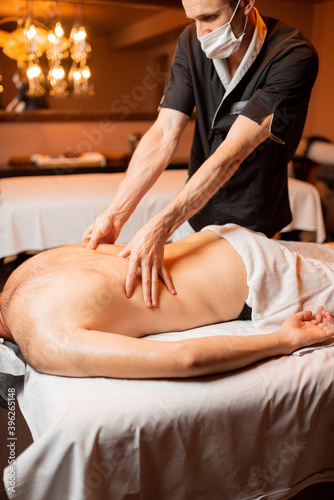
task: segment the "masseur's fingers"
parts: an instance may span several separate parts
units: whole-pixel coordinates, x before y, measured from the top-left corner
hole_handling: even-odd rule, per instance
[[[113,244],[117,239],[119,235],[122,225],[118,222],[116,225],[113,215],[110,215],[108,211],[106,210],[96,218],[95,222],[88,227],[84,232],[82,236],[82,243],[86,244],[87,248],[95,250],[98,244],[102,243]]]
[[[151,307],[152,305],[152,301],[151,292],[152,288],[151,267],[146,263],[142,263],[142,288],[143,298],[145,303],[147,307]],[[156,299],[157,301],[157,296]]]
[[[139,257],[135,258],[134,253],[131,248],[131,242],[124,247],[118,255],[120,257],[125,258],[130,257],[129,262],[125,285],[125,293],[129,298],[132,296],[134,285],[140,265],[138,258]]]
[[[118,255],[125,258],[129,256],[129,266],[125,286],[125,292],[128,297],[131,297],[139,266],[141,268],[142,286],[142,291],[145,304],[149,307],[154,306],[158,306],[159,292],[159,275],[160,275],[170,293],[175,294],[176,292],[169,274],[164,265],[164,245],[167,237],[164,225],[151,219],[145,226],[138,231],[124,249]]]
[[[158,306],[159,294],[159,274],[171,294],[177,294],[171,278],[162,260],[157,258],[149,258],[144,248],[142,251],[135,251],[131,249],[131,242],[118,254],[121,257],[125,258],[130,256],[127,276],[125,286],[125,292],[128,297],[132,297],[133,289],[139,268],[141,268],[143,298],[147,307]]]
[[[130,298],[132,295],[135,282],[137,276],[138,270],[140,266],[136,259],[134,259],[130,253],[128,252],[124,254],[122,251],[119,255],[119,256],[123,257],[127,257],[130,254],[129,264],[125,285],[125,291],[126,295]]]
[[[88,228],[83,232],[82,237],[82,242],[83,244],[87,244],[90,241],[92,234],[93,227],[94,223],[90,224]]]
[[[125,286],[125,292],[128,297],[132,296],[135,281],[138,273],[138,269],[141,268],[142,288],[143,298],[147,307],[155,306],[158,305],[158,271],[156,266],[151,266],[149,262],[146,258],[141,258],[141,254],[130,250],[127,246],[119,254],[120,257],[126,257],[130,255],[128,271]]]
[[[157,308],[158,302],[159,280],[159,278],[158,267],[154,266],[152,267],[151,284],[151,297],[150,297],[152,305]]]
[[[130,256],[131,252],[131,247],[130,249],[129,245],[127,245],[119,252],[118,256],[124,258],[128,258],[126,257]]]
[[[162,261],[160,270],[160,274],[167,288],[170,293],[175,295],[176,293],[176,291],[170,275],[167,270],[165,266]]]

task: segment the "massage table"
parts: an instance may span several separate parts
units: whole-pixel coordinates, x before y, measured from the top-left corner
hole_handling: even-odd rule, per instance
[[[43,250],[57,246],[80,242],[82,233],[106,207],[125,175],[125,173],[99,174],[87,174],[5,178],[0,180],[0,258],[16,255],[22,252]],[[141,201],[136,210],[121,231],[118,242],[127,243],[139,228],[143,226],[147,220],[160,210],[182,189],[187,175],[186,170],[166,170],[146,196]],[[289,177],[289,193],[293,216],[293,222],[282,231],[291,231],[295,229],[316,232],[316,242],[323,242],[326,236],[319,195],[313,185]]]
[[[19,365],[14,375],[24,377],[24,384],[17,390],[18,403],[35,441],[16,460],[15,492],[9,490],[7,479],[11,469],[4,470],[4,481],[9,499],[40,500],[189,500],[270,500],[287,499],[311,484],[334,481],[334,347],[330,344],[321,348],[304,349],[295,355],[277,357],[231,373],[188,380],[130,380],[97,378],[83,379],[52,376],[38,373],[29,366]],[[87,197],[83,201],[79,187],[93,193],[94,176],[53,179],[53,183],[60,183],[65,202],[54,208],[58,201],[46,189],[42,191],[43,203],[22,204],[33,219],[26,217],[27,231],[39,221],[39,236],[47,228],[45,240],[34,239],[34,248],[55,245],[53,222],[43,216],[46,205],[55,219],[60,215],[64,225],[72,211],[78,215],[77,206],[85,214],[81,222],[84,228],[95,217]],[[251,335],[258,332],[251,321],[234,321],[181,332],[170,332],[149,337],[158,342],[215,335]],[[152,197],[152,212],[144,205],[147,214],[160,209],[161,191],[166,188],[171,198],[183,185],[185,172],[166,172]],[[114,173],[105,177],[100,175],[96,181],[109,200]],[[65,232],[57,230],[58,244],[63,244],[74,235]],[[12,223],[19,224],[19,219],[25,212],[22,207],[18,212],[12,211]],[[99,213],[106,205],[106,198],[96,207],[100,196],[96,196],[94,209]],[[5,347],[0,344],[0,367]],[[34,195],[41,197],[41,183]],[[19,247],[12,246],[10,252],[18,251]]]
[[[8,481],[9,467],[3,473],[9,499],[40,500],[240,500],[288,499],[311,484],[334,481],[334,345],[320,348],[306,348],[293,355],[273,358],[227,374],[184,380],[134,380],[93,378],[83,379],[52,376],[38,373],[29,366],[25,369],[25,385],[18,391],[18,403],[33,436],[33,443],[17,458],[15,466],[15,492],[10,490]],[[235,321],[177,333],[171,332],[148,337],[158,342],[215,335],[251,335],[256,331],[251,321]]]

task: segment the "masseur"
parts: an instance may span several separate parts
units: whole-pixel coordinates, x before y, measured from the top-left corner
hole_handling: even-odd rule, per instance
[[[254,0],[182,0],[186,15],[192,22],[180,36],[158,118],[140,143],[130,163],[126,177],[107,208],[84,233],[83,240],[93,249],[100,243],[114,243],[124,225],[144,195],[152,186],[169,163],[180,138],[196,106],[196,125],[189,167],[189,180],[184,188],[169,205],[143,227],[122,252],[121,256],[130,258],[125,290],[130,297],[138,270],[141,266],[144,301],[149,306],[158,304],[158,273],[162,277],[169,291],[174,293],[175,289],[163,261],[164,243],[180,225],[190,220],[182,229],[182,234],[198,231],[206,225],[233,222],[263,233],[271,237],[291,221],[287,184],[287,166],[300,140],[306,116],[311,90],[317,74],[318,60],[314,48],[298,31],[270,18],[262,18],[254,7]]]
[[[142,299],[140,277],[136,279],[133,296],[129,300],[124,293],[124,285],[128,268],[128,260],[117,256],[120,248],[110,245],[100,245],[96,251],[75,245],[47,251],[31,258],[15,270],[8,280],[0,297],[1,317],[0,335],[17,342],[25,358],[35,369],[47,373],[79,377],[97,376],[131,378],[192,377],[237,369],[267,357],[291,353],[300,347],[320,342],[334,334],[334,318],[320,307],[313,321],[311,311],[297,313],[300,307],[313,307],[317,304],[332,305],[333,291],[334,251],[317,245],[311,247],[321,261],[302,257],[277,242],[234,225],[220,228],[215,226],[165,247],[165,264],[178,288],[178,294],[174,296],[168,292],[163,283],[159,283],[160,308],[147,308]],[[263,330],[271,333],[242,337],[219,336],[171,342],[159,342],[138,337],[168,331],[179,331],[237,318],[246,300],[253,309],[253,322]],[[263,265],[256,271],[254,264],[262,262],[261,247],[272,260],[267,267]],[[286,317],[287,308],[293,315],[276,328],[277,322]],[[282,270],[283,282],[277,280],[275,269]],[[298,289],[296,296],[289,297],[288,286],[293,293]],[[265,314],[265,307],[272,311],[272,318]],[[278,307],[272,306],[273,297]]]

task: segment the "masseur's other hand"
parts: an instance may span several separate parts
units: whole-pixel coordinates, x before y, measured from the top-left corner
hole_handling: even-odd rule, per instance
[[[141,229],[136,234],[125,248],[120,252],[119,256],[124,257],[130,256],[128,270],[125,287],[125,292],[128,297],[131,297],[139,268],[141,268],[142,280],[142,291],[145,304],[149,307],[158,305],[158,291],[159,275],[160,275],[170,293],[176,294],[171,278],[163,262],[164,252],[164,245],[167,238],[161,231],[157,231],[152,222],[150,221]]]
[[[111,213],[109,209],[105,209],[96,219],[84,232],[82,236],[82,243],[86,244],[86,247],[92,249],[96,249],[97,245],[102,243],[113,244],[117,239],[121,230],[123,223],[116,214]]]
[[[334,317],[320,305],[314,318],[311,311],[303,311],[291,316],[285,320],[280,329],[280,332],[288,336],[291,342],[295,347],[294,351],[299,348],[322,342],[329,338],[334,337]]]

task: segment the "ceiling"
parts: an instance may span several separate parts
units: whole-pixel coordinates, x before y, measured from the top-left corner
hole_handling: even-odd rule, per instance
[[[167,10],[166,6],[177,14],[184,16],[182,6],[181,0],[163,0],[161,1],[149,0],[142,1],[138,0],[124,0],[120,2],[109,0],[83,0],[83,13],[84,23],[88,32],[104,35],[110,35],[130,25],[139,23],[151,17],[163,14]],[[29,8],[29,0],[0,0],[0,29],[11,31],[16,28],[15,18],[25,18]],[[30,2],[32,13],[32,17],[45,25],[50,26],[49,16],[53,14],[55,19],[57,16],[57,2],[46,0],[35,0]],[[74,0],[72,3],[67,0],[58,3],[62,22],[65,28],[70,29],[73,24],[75,17],[80,16],[80,0]],[[12,22],[3,23],[4,18],[13,18]]]
[[[110,0],[58,0],[10,0],[0,0],[0,30],[13,31],[16,27],[15,19],[20,18],[25,19],[30,8],[32,12],[32,17],[44,25],[51,27],[50,14],[57,19],[57,5],[60,12],[62,23],[65,29],[65,34],[69,33],[74,22],[80,16],[80,4],[83,4],[83,19],[88,35],[99,35],[108,36],[110,46],[116,48],[144,48],[150,44],[168,42],[175,39],[180,30],[187,22],[182,6],[182,0],[124,0],[120,1]],[[293,0],[305,3],[317,3],[324,0]],[[2,23],[5,18],[11,18],[11,22]],[[285,0],[287,4],[289,0]]]

